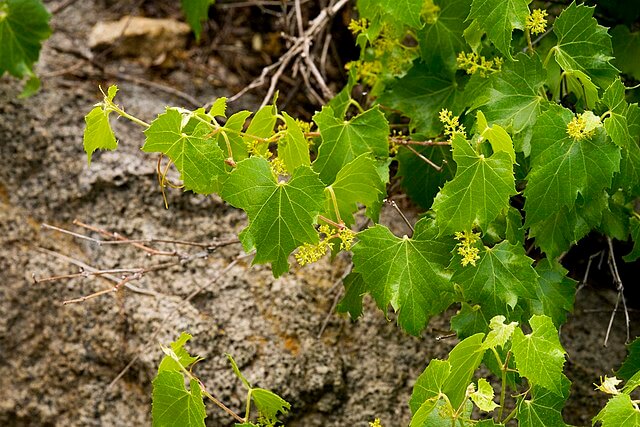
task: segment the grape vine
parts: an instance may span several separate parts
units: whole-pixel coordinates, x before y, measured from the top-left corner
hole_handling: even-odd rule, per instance
[[[329,253],[352,252],[353,270],[344,280],[345,294],[337,309],[357,317],[363,312],[362,297],[370,293],[381,311],[396,311],[399,328],[419,337],[431,318],[452,306],[459,308],[450,325],[461,340],[446,360],[432,360],[415,384],[410,404],[413,415],[410,426],[502,426],[515,419],[522,426],[566,426],[561,413],[571,385],[563,371],[566,356],[557,332],[572,310],[576,285],[559,261],[572,245],[594,230],[609,238],[635,241],[627,262],[640,258],[640,215],[635,209],[640,192],[640,107],[627,101],[626,77],[612,64],[613,48],[609,33],[593,16],[595,9],[573,2],[557,14],[530,7],[530,0],[358,0],[359,19],[350,25],[361,49],[360,58],[348,65],[350,81],[341,92],[306,124],[277,109],[277,100],[254,113],[242,111],[227,115],[227,99],[219,98],[209,110],[168,107],[149,124],[129,113],[115,101],[117,88],[112,86],[86,117],[84,144],[90,162],[96,149],[113,150],[118,146],[109,122],[112,114],[126,118],[144,129],[144,153],[156,153],[179,171],[182,183],[171,183],[159,167],[160,183],[203,194],[218,194],[231,205],[247,212],[248,224],[239,236],[245,251],[255,251],[254,263],[270,264],[275,277],[287,273],[293,257],[300,265],[314,262]],[[189,425],[203,425],[202,386],[187,368],[195,362],[183,349],[185,335],[169,349],[154,383],[154,424],[167,425],[165,406],[186,411]],[[627,383],[620,389],[618,379],[605,377],[597,388],[613,396],[595,419],[604,426],[640,425],[638,402],[629,395],[640,383],[637,343],[619,374]],[[391,162],[396,162],[402,188],[425,211],[410,235],[397,236],[377,221],[389,187]],[[290,406],[270,392],[252,388],[231,362],[262,417],[252,424],[248,412],[238,425],[273,425]],[[473,379],[482,362],[500,379],[498,401],[486,378]],[[356,82],[371,87],[370,97],[360,103],[350,97]],[[375,224],[362,231],[355,228],[357,218],[364,216]],[[185,391],[183,374],[190,378],[190,391]],[[404,133],[390,132],[406,124]],[[530,256],[534,246],[540,255]]]

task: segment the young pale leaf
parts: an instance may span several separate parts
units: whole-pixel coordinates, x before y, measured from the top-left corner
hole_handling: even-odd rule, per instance
[[[494,152],[504,152],[508,154],[513,164],[516,164],[516,155],[512,139],[506,131],[501,127],[497,125],[489,126],[482,111],[477,111],[477,130],[481,137],[489,141]]]
[[[484,334],[479,333],[465,339],[456,345],[449,355],[448,361],[451,366],[451,372],[443,387],[443,392],[448,396],[452,406],[457,409],[466,399],[466,392],[475,371],[479,366],[483,358],[485,351],[482,347]]]
[[[450,279],[450,274],[446,269],[454,243],[451,238],[438,238],[438,230],[431,219],[422,219],[416,224],[413,238],[394,236],[386,227],[379,225],[368,229],[358,234],[359,241],[353,248],[354,272],[361,274],[366,285],[366,289],[375,299],[379,308],[385,311],[390,304],[399,313],[398,322],[401,327],[413,335],[418,335],[426,325],[430,317],[445,310],[454,300],[453,288]]]
[[[489,323],[490,331],[486,336],[483,345],[483,349],[488,349],[500,347],[503,347],[511,337],[518,324],[517,322],[510,322],[509,324],[505,324],[506,319],[505,316],[499,315],[492,318]]]
[[[83,143],[85,152],[87,153],[88,163],[90,165],[93,152],[98,149],[113,150],[117,149],[117,141],[110,125],[109,118],[111,110],[106,109],[104,103],[98,103],[85,117],[86,124],[83,136]],[[112,102],[118,90],[117,86],[113,85],[108,88],[107,95],[108,102]]]
[[[338,173],[334,182],[330,187],[333,191],[336,199],[340,217],[347,226],[353,225],[354,221],[353,213],[358,210],[358,203],[367,207],[367,215],[376,223],[379,215],[373,215],[379,212],[383,197],[386,193],[386,182],[379,175],[377,162],[368,154],[362,154],[342,168]],[[325,190],[326,196],[325,209],[326,215],[333,219],[337,219],[329,187]]]
[[[520,399],[518,403],[518,411],[516,417],[519,422],[519,427],[569,427],[564,421],[561,412],[568,395],[571,382],[562,374],[562,394],[558,395],[544,388],[536,386],[531,387],[531,399]]]
[[[629,127],[627,121],[626,113],[628,108],[625,99],[625,88],[620,79],[616,79],[604,92],[602,100],[609,110],[609,115],[604,121],[604,126],[607,133],[616,144],[621,147],[628,147],[632,144],[638,144],[632,138],[629,132]]]
[[[537,298],[532,301],[532,313],[536,314],[549,316],[557,328],[565,323],[567,314],[573,311],[573,305],[575,297],[576,281],[566,276],[567,272],[560,263],[546,259],[541,259],[534,269],[539,276],[539,285],[536,289]]]
[[[627,394],[618,394],[610,399],[606,405],[593,420],[594,425],[598,422],[602,422],[601,427],[636,427],[640,426],[640,411],[632,401],[631,397]]]
[[[288,256],[296,248],[305,243],[317,243],[318,235],[314,227],[317,216],[323,208],[323,194],[324,186],[316,174],[308,167],[302,166],[295,170],[289,182],[278,182],[271,171],[268,160],[258,157],[251,157],[240,162],[225,182],[221,194],[228,203],[245,211],[249,218],[249,226],[241,233],[244,243],[250,242],[245,249],[249,250],[253,245],[257,249],[253,263],[272,263],[273,274],[277,277],[289,270]]]
[[[287,128],[285,135],[278,141],[278,156],[283,162],[288,173],[291,174],[300,166],[310,166],[310,162],[309,145],[298,123],[289,114],[282,112]]]
[[[6,72],[18,78],[33,75],[32,66],[38,59],[42,43],[50,36],[51,30],[49,23],[50,15],[40,0],[7,0],[0,3],[0,77]]]
[[[198,360],[198,357],[192,357],[184,347],[184,345],[193,337],[186,332],[182,332],[179,338],[175,341],[171,343],[170,347],[178,359],[177,361],[168,355],[164,356],[158,368],[158,372],[167,371],[175,371],[180,372],[183,367],[187,367]]]
[[[509,197],[516,194],[512,164],[509,154],[502,152],[498,152],[489,157],[477,153],[465,138],[458,134],[452,139],[453,157],[457,165],[457,170],[454,179],[446,183],[434,200],[433,209],[436,213],[436,219],[442,234],[453,234],[457,231],[463,231],[476,224],[483,229],[499,215],[501,211],[509,206]]]
[[[185,387],[185,381],[182,373],[174,371],[160,371],[153,381],[152,404],[153,427],[205,427],[204,420],[206,416],[205,408],[202,397],[202,390],[197,380],[190,380],[189,391]]]
[[[362,154],[369,153],[378,158],[387,158],[389,147],[388,139],[389,131],[388,122],[377,106],[347,121],[335,117],[333,111],[330,107],[324,106],[322,111],[316,114],[313,119],[318,126],[322,139],[322,143],[318,150],[318,156],[313,165],[314,170],[318,172],[322,181],[328,184],[334,181],[336,176],[343,166]]]
[[[531,385],[542,387],[551,391],[557,395],[562,395],[563,385],[563,376],[562,372],[565,359],[565,352],[560,343],[557,331],[551,319],[546,316],[534,315],[530,320],[532,334],[525,335],[520,328],[515,330],[512,340],[512,350],[519,374],[527,378]]]
[[[500,72],[492,74],[488,88],[488,95],[479,97],[482,101],[479,105],[487,105],[484,109],[487,121],[502,126],[514,134],[528,134],[541,112],[542,107],[547,104],[546,96],[541,91],[546,80],[546,74],[539,57],[536,53],[530,57],[521,53],[515,57],[515,61],[510,61],[505,64]]]
[[[553,30],[557,37],[558,41],[556,46],[552,48],[557,62],[564,71],[581,71],[591,78],[595,84],[603,88],[608,87],[618,75],[618,70],[609,62],[612,58],[612,49],[611,40],[606,28],[599,25],[593,16],[594,8],[582,5],[577,5],[574,1],[570,6],[563,10],[554,23]]]
[[[529,14],[529,9],[528,5],[531,0],[473,0],[468,20],[475,20],[478,25],[485,31],[489,39],[504,56],[511,59],[511,47],[512,33],[514,29],[524,30],[526,18]]]
[[[189,134],[184,132],[183,115],[177,108],[167,108],[165,113],[159,115],[145,131],[146,140],[142,150],[146,152],[158,152],[167,155],[173,162],[180,173],[183,181],[185,190],[190,190],[197,193],[208,194],[218,192],[220,188],[220,181],[226,174],[223,153],[215,140],[210,137],[211,129],[204,123],[199,122]]]
[[[181,0],[181,5],[187,21],[191,27],[197,40],[199,40],[202,29],[202,23],[208,19],[208,12],[209,8],[216,0]]]
[[[251,392],[252,398],[259,412],[261,417],[274,424],[278,421],[278,413],[285,414],[290,410],[290,404],[280,397],[271,391],[259,388],[254,388]]]
[[[400,111],[411,119],[410,126],[418,132],[430,136],[436,136],[442,132],[442,126],[438,118],[438,113],[444,108],[455,110],[456,99],[461,93],[458,89],[453,72],[443,70],[430,64],[418,62],[402,78],[398,80],[385,92],[378,98],[381,104]]]
[[[243,160],[248,157],[248,148],[239,132],[241,132],[247,119],[252,113],[246,110],[244,110],[236,113],[229,117],[224,126],[224,129],[217,136],[218,145],[227,156],[228,154],[227,140],[233,155],[233,159],[237,162]]]
[[[463,267],[457,263],[453,264],[455,271],[452,280],[461,286],[465,299],[480,304],[492,316],[507,312],[507,307],[513,309],[520,299],[531,299],[536,297],[535,289],[538,285],[538,276],[531,265],[533,260],[527,256],[522,245],[512,245],[506,240],[491,248],[485,247],[476,267],[469,266]]]
[[[640,258],[640,220],[635,216],[630,219],[631,237],[634,243],[633,250],[622,258],[627,262],[633,262],[639,258]]]
[[[554,106],[540,117],[534,129],[531,151],[532,163],[530,172],[527,177],[528,183],[524,193],[526,200],[525,206],[527,227],[538,222],[546,221],[563,207],[572,210],[579,195],[596,194],[603,189],[609,187],[614,173],[619,170],[620,156],[620,149],[607,139],[601,130],[596,131],[594,137],[577,140],[567,134],[567,125],[574,117],[572,112],[562,107]]]
[[[441,0],[435,2],[440,9],[436,17],[432,22],[428,22],[417,34],[420,48],[421,56],[424,62],[430,64],[443,64],[451,70],[456,70],[456,58],[459,52],[465,50],[466,44],[462,34],[467,26],[465,22],[470,10],[471,0]]]
[[[476,391],[470,394],[471,399],[481,411],[490,412],[500,406],[493,401],[495,394],[493,389],[490,383],[484,378],[480,378],[478,381],[478,386]]]
[[[257,111],[250,123],[243,137],[243,140],[246,145],[254,148],[255,153],[262,156],[266,156],[269,147],[269,143],[263,140],[272,136],[277,118],[276,116],[277,110],[275,105],[266,105]]]
[[[226,97],[220,97],[215,100],[212,105],[208,113],[209,117],[226,117],[227,99]]]

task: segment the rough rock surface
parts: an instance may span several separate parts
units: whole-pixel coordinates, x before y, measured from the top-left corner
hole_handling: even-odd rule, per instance
[[[135,285],[162,294],[159,298],[127,291],[64,307],[60,302],[113,285],[98,278],[36,283],[31,279],[78,271],[56,252],[96,267],[129,267],[158,262],[129,247],[103,247],[39,228],[42,221],[70,229],[74,218],[135,238],[163,237],[204,242],[237,234],[245,224],[245,216],[216,199],[169,191],[170,209],[165,211],[154,174],[155,158],[141,152],[142,133],[132,124],[117,120],[115,127],[120,143],[117,151],[96,154],[90,169],[82,150],[83,116],[98,99],[97,81],[58,76],[44,79],[43,90],[33,98],[17,101],[19,90],[14,79],[0,79],[0,158],[5,161],[0,176],[0,426],[141,426],[150,424],[150,385],[162,353],[157,342],[143,347],[161,320],[173,309],[179,312],[162,330],[156,341],[167,344],[185,330],[195,337],[188,348],[206,358],[196,369],[208,389],[237,412],[243,407],[244,393],[223,354],[232,353],[247,377],[256,385],[274,390],[293,404],[289,426],[364,426],[378,416],[386,426],[407,425],[410,416],[407,403],[413,383],[431,357],[445,357],[454,341],[434,339],[449,329],[446,315],[432,320],[429,330],[419,339],[406,336],[368,301],[364,317],[356,323],[333,314],[321,339],[316,336],[335,298],[334,282],[344,272],[345,260],[325,261],[274,280],[268,268],[240,265],[189,303],[181,304],[183,297],[207,282],[232,259],[240,248],[230,246],[195,264],[147,276]],[[591,390],[593,381],[624,356],[622,316],[614,325],[610,348],[600,347],[613,297],[586,289],[581,293],[580,308],[608,309],[586,314],[581,310],[562,331],[562,338],[569,352],[569,374],[581,383],[567,410],[567,420],[585,425],[604,401]],[[92,24],[87,17],[104,16],[101,2],[80,2],[54,18],[55,31],[43,54],[39,71],[48,72],[68,66],[72,58],[54,53],[50,46],[83,46]],[[168,104],[181,104],[165,93],[118,81],[127,110],[149,121]],[[227,415],[208,404],[208,426],[233,425]],[[188,91],[192,82],[177,72],[166,77],[166,84]],[[109,383],[136,354],[141,357],[115,386],[106,390]],[[406,232],[394,212],[384,212],[383,221],[394,226],[399,234]],[[125,62],[117,65],[125,70],[132,65]],[[217,95],[204,88],[202,95]]]

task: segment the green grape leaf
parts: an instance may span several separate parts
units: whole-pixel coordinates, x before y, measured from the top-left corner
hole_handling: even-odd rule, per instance
[[[627,26],[623,25],[618,25],[610,31],[615,59],[613,61],[614,65],[624,73],[632,77],[636,80],[640,80],[640,63],[637,61],[640,56],[640,31],[631,32]]]
[[[84,150],[87,154],[88,162],[90,166],[93,152],[98,149],[113,150],[117,149],[117,142],[109,121],[109,117],[111,110],[106,108],[104,102],[95,105],[93,109],[85,116],[85,121],[86,125],[84,130],[83,139]],[[108,88],[106,97],[109,102],[112,102],[118,90],[117,86],[113,85]]]
[[[432,220],[425,218],[416,223],[414,235],[411,239],[407,237],[399,238],[393,235],[386,227],[379,225],[368,229],[358,234],[359,241],[353,248],[354,271],[361,274],[368,291],[375,299],[379,308],[385,311],[390,304],[399,313],[398,324],[409,333],[416,335],[425,327],[430,317],[445,310],[454,300],[453,288],[450,282],[450,273],[443,267],[448,264],[454,241],[449,238],[438,238],[437,228]]]
[[[512,164],[516,164],[516,155],[512,139],[506,131],[501,127],[497,125],[489,126],[485,117],[482,111],[477,111],[477,130],[481,138],[489,141],[494,152],[504,152],[508,154],[511,160]]]
[[[451,372],[451,366],[449,362],[437,359],[432,359],[417,380],[414,386],[409,404],[411,410],[414,415],[425,402],[438,396],[442,391],[445,383]]]
[[[490,84],[487,88],[488,94],[484,96],[475,96],[480,99],[479,105],[485,105],[484,111],[488,122],[502,126],[514,135],[521,133],[525,135],[530,132],[531,128],[536,122],[538,117],[541,113],[542,108],[548,102],[542,90],[546,80],[546,74],[539,57],[536,53],[530,57],[520,52],[515,58],[517,60],[506,62],[501,71],[491,75]]]
[[[363,312],[363,302],[362,304],[363,295],[367,293],[367,288],[361,274],[351,273],[346,276],[343,282],[345,289],[344,295],[336,307],[336,311],[339,313],[349,313],[352,319],[355,319],[361,316]]]
[[[451,318],[451,329],[454,330],[459,338],[465,338],[479,332],[489,331],[490,314],[485,314],[486,309],[479,305],[472,305],[463,301],[460,309],[456,315]]]
[[[227,145],[227,139],[228,141],[235,161],[239,161],[248,157],[248,148],[240,134],[248,117],[252,114],[250,111],[244,110],[231,115],[227,120],[222,131],[217,136],[218,144],[224,153],[228,153]]]
[[[442,126],[438,118],[438,114],[444,107],[456,113],[454,106],[458,97],[462,94],[458,90],[453,73],[439,69],[431,69],[432,65],[421,62],[418,62],[401,78],[390,84],[388,89],[377,99],[381,104],[400,111],[411,119],[410,127],[420,133],[430,136],[436,136],[442,132]]]
[[[609,63],[612,58],[612,47],[611,40],[606,28],[599,25],[593,15],[594,8],[582,5],[577,5],[573,1],[558,17],[553,24],[553,30],[558,39],[557,44],[553,48],[555,59],[559,66],[566,71],[581,71],[591,78],[596,85],[605,88],[609,86],[618,75],[616,68]]]
[[[269,148],[269,143],[263,140],[272,136],[277,119],[277,110],[275,105],[265,105],[256,112],[243,136],[243,140],[247,147],[254,147],[254,152],[261,156],[266,156]]]
[[[160,371],[153,381],[152,402],[152,407],[153,427],[163,427],[167,426],[184,427],[204,427],[206,415],[205,407],[203,401],[201,388],[197,380],[190,379],[189,390],[185,389],[185,381],[182,373],[174,371]]]
[[[423,1],[419,0],[360,0],[358,3],[358,9],[363,17],[370,19],[376,14],[381,12],[390,16],[386,20],[395,24],[400,23],[416,29],[420,28],[422,24],[420,17]]]
[[[483,346],[484,349],[488,349],[500,347],[504,347],[507,342],[511,337],[518,324],[517,322],[510,322],[509,324],[505,324],[506,319],[505,316],[499,315],[492,318],[489,323],[490,330],[487,334],[484,341]]]
[[[562,391],[561,395],[556,394],[544,388],[536,386],[531,387],[531,399],[520,399],[517,406],[518,410],[516,417],[518,419],[520,427],[569,427],[564,421],[561,412],[565,401],[569,395],[569,391],[571,382],[562,374]]]
[[[583,106],[590,110],[594,108],[599,99],[598,92],[598,87],[594,84],[589,76],[579,70],[572,70],[570,71],[565,71],[564,74],[566,82],[567,91],[576,95],[577,99],[583,101]]]
[[[640,371],[638,371],[627,381],[622,390],[623,393],[630,394],[637,388],[640,387]]]
[[[165,113],[159,115],[145,131],[146,140],[142,150],[149,153],[158,152],[167,155],[172,161],[180,173],[183,181],[185,190],[191,190],[196,193],[207,194],[218,192],[220,188],[220,181],[226,174],[223,154],[219,146],[214,139],[210,137],[211,131],[210,127],[204,123],[199,122],[189,134],[184,132],[185,125],[182,112],[175,108],[167,108]]]
[[[628,144],[622,147],[622,158],[620,164],[620,172],[614,176],[614,181],[611,188],[622,188],[637,196],[640,195],[640,109],[636,103],[627,106],[625,113],[626,122],[628,129],[630,139]]]
[[[597,193],[610,185],[614,172],[619,171],[620,149],[610,142],[599,129],[593,137],[582,140],[575,140],[567,134],[567,125],[574,117],[572,112],[562,107],[554,106],[540,117],[534,129],[531,154],[532,160],[530,173],[527,177],[528,183],[524,191],[526,218],[525,224],[529,226],[538,222],[544,221],[556,214],[564,206],[570,210],[574,207],[579,194],[585,195]]]
[[[452,406],[457,409],[465,401],[467,388],[470,383],[475,371],[479,366],[483,358],[485,351],[482,347],[484,334],[479,333],[465,339],[456,345],[449,354],[448,362],[451,364],[451,372],[443,387],[443,392],[448,396]]]
[[[326,106],[312,118],[319,129],[322,138],[322,142],[318,150],[318,156],[313,165],[314,170],[319,173],[321,180],[327,184],[333,182],[343,166],[362,154],[369,153],[378,158],[387,158],[389,147],[388,142],[389,128],[387,120],[377,106],[347,121],[336,118],[331,108]]]
[[[520,328],[515,330],[512,339],[512,350],[518,371],[521,376],[526,377],[531,385],[543,387],[558,395],[562,394],[563,386],[562,382],[563,376],[562,372],[565,359],[565,352],[560,343],[557,331],[550,317],[535,315],[529,320],[532,330],[531,334],[525,335]]]
[[[456,58],[459,52],[465,50],[466,44],[462,34],[467,26],[465,21],[470,9],[471,0],[441,0],[436,2],[440,9],[436,17],[433,22],[428,22],[417,34],[421,55],[424,62],[429,64],[436,63],[442,63],[451,70],[456,70]]]
[[[628,254],[622,258],[627,262],[633,262],[640,258],[640,221],[637,217],[633,216],[630,220],[631,237],[634,243],[632,251]]]
[[[398,169],[397,176],[402,178],[401,184],[409,198],[414,202],[427,211],[431,206],[435,197],[445,183],[455,176],[456,166],[449,146],[415,146],[414,149],[437,165],[441,165],[443,170],[439,171],[432,167],[425,164],[425,162],[413,152],[405,147],[400,147],[396,158],[398,162]]]
[[[531,265],[533,260],[527,256],[522,245],[512,245],[506,240],[491,248],[485,247],[480,253],[480,259],[475,267],[470,266],[462,267],[458,262],[453,265],[455,271],[452,280],[460,285],[465,299],[481,304],[487,313],[494,315],[507,313],[507,307],[514,309],[520,299],[531,299],[536,297],[535,289],[538,285],[538,276]]]
[[[285,135],[278,141],[278,156],[284,163],[286,169],[290,175],[300,166],[310,166],[310,162],[309,145],[298,123],[289,114],[282,112],[287,128]]]
[[[577,223],[577,215],[574,209],[570,210],[566,207],[562,207],[551,214],[544,220],[531,225],[529,231],[529,238],[535,238],[535,243],[549,258],[554,259],[568,249],[572,243],[576,241],[575,234],[575,230]]]
[[[509,206],[509,197],[516,194],[512,165],[509,155],[504,152],[498,152],[489,157],[477,154],[471,145],[458,133],[452,140],[453,152],[453,157],[457,165],[456,175],[452,180],[446,183],[435,199],[433,207],[442,234],[452,234],[456,231],[466,230],[474,224],[484,229],[499,215],[501,211]]]
[[[213,103],[208,113],[209,117],[226,117],[227,101],[227,97],[218,97]]]
[[[200,359],[190,355],[184,346],[192,337],[191,335],[183,331],[178,339],[170,344],[171,349],[177,357],[177,361],[168,355],[164,356],[158,368],[158,372],[167,371],[181,371],[183,367],[187,367]]]
[[[49,23],[50,15],[40,0],[8,0],[0,3],[0,77],[6,72],[18,78],[33,76],[33,65],[38,59],[42,44],[51,34]]]
[[[367,216],[377,223],[382,198],[386,193],[386,183],[380,176],[376,162],[369,154],[362,154],[346,165],[339,171],[334,182],[325,189],[326,197],[325,209],[326,215],[333,219],[337,219],[333,202],[330,192],[332,190],[335,196],[340,217],[348,227],[354,223],[353,213],[358,210],[358,203],[367,207]]]
[[[240,379],[243,384],[248,390],[252,389],[252,387],[248,380],[245,377],[241,372],[237,364],[232,355],[227,353],[226,356],[232,367],[232,369],[237,378]]]
[[[199,41],[202,30],[202,23],[208,19],[208,12],[209,8],[216,0],[181,0],[181,6],[187,21],[194,33],[197,41]]]
[[[616,79],[604,92],[602,100],[609,110],[609,115],[603,122],[606,132],[617,145],[621,147],[627,147],[632,144],[637,144],[632,138],[629,131],[626,114],[627,110],[627,104],[625,100],[625,88],[620,79]]]
[[[255,388],[251,390],[251,396],[261,416],[272,423],[278,422],[278,413],[287,414],[290,409],[290,404],[279,396],[272,392],[271,391],[259,388]]]
[[[514,29],[524,30],[526,17],[530,14],[528,5],[531,0],[473,0],[468,20],[475,20],[478,25],[485,31],[489,39],[504,56],[511,59],[511,47],[512,33]]]
[[[633,403],[631,397],[627,394],[618,394],[611,398],[597,416],[593,420],[594,425],[598,422],[602,422],[601,427],[635,427],[640,426],[640,411]]]
[[[536,314],[549,316],[552,320],[555,326],[559,327],[566,322],[566,316],[573,311],[573,305],[575,297],[576,281],[566,276],[567,272],[560,263],[548,259],[544,259],[539,261],[535,268],[536,272],[539,277],[538,281],[539,285],[536,289],[537,298],[532,301],[532,313]]]
[[[495,394],[493,389],[490,383],[484,378],[479,378],[478,383],[477,390],[469,395],[471,399],[481,411],[489,412],[500,406],[493,401]]]
[[[247,212],[250,222],[241,235],[247,250],[255,245],[256,253],[253,263],[272,263],[273,275],[277,277],[289,270],[288,256],[296,248],[305,243],[318,243],[318,235],[314,227],[317,216],[323,208],[323,194],[324,186],[315,173],[308,167],[302,166],[295,170],[289,182],[278,182],[272,172],[268,161],[263,158],[251,157],[240,162],[225,182],[221,195],[228,203]]]
[[[353,89],[358,82],[357,79],[357,70],[354,68],[349,70],[347,83],[338,94],[331,99],[326,105],[334,111],[334,116],[338,119],[343,119],[351,103],[352,98],[351,96]]]

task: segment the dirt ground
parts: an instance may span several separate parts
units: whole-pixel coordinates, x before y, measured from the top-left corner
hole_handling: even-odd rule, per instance
[[[149,426],[151,383],[162,354],[158,343],[169,343],[185,330],[194,336],[189,349],[205,358],[195,370],[210,392],[241,413],[245,395],[223,354],[232,354],[248,379],[283,396],[293,405],[287,426],[364,426],[378,416],[386,427],[407,425],[410,418],[408,401],[414,381],[432,357],[444,357],[455,342],[435,339],[448,331],[448,315],[434,319],[421,339],[406,336],[368,300],[364,317],[355,323],[333,313],[321,338],[317,336],[340,287],[333,287],[348,262],[341,258],[332,263],[324,261],[274,280],[268,268],[241,264],[186,304],[180,301],[199,286],[205,285],[238,254],[238,246],[230,246],[192,264],[148,275],[134,285],[155,292],[156,296],[128,291],[66,306],[60,303],[113,285],[102,279],[76,279],[34,284],[33,275],[38,278],[79,271],[70,259],[101,268],[139,267],[161,261],[130,247],[105,247],[40,228],[41,222],[76,230],[71,221],[75,219],[134,238],[156,237],[204,242],[235,236],[247,222],[244,215],[213,197],[207,198],[175,190],[168,193],[170,209],[165,210],[155,176],[155,158],[141,152],[142,136],[136,125],[119,121],[114,125],[121,144],[116,152],[98,153],[89,168],[82,148],[83,116],[99,98],[98,84],[118,83],[127,110],[149,121],[167,105],[185,104],[167,92],[89,72],[56,73],[77,63],[78,58],[62,51],[85,50],[89,30],[98,19],[119,19],[118,2],[78,2],[53,18],[54,36],[45,44],[38,70],[43,76],[43,89],[34,97],[18,101],[19,85],[8,77],[0,79],[0,157],[5,162],[0,171],[0,426]],[[576,383],[565,413],[567,422],[586,426],[605,401],[591,386],[624,358],[625,327],[620,314],[613,326],[609,347],[601,347],[615,292],[587,287],[579,294],[576,313],[562,329],[562,340],[568,352],[567,374]],[[110,59],[110,69],[177,88],[205,100],[233,94],[228,88],[212,85],[210,80],[192,77],[184,66],[159,71],[130,60]],[[225,413],[208,404],[208,426],[234,425]],[[175,310],[179,313],[163,327],[156,341],[139,352],[168,312]],[[403,224],[393,212],[384,212],[382,221],[403,234]],[[136,355],[140,358],[119,382],[106,389],[119,371]],[[234,110],[255,107],[256,99],[250,96],[230,106]],[[222,63],[215,64],[216,80],[231,74]],[[632,333],[637,333],[637,312],[632,312]]]

